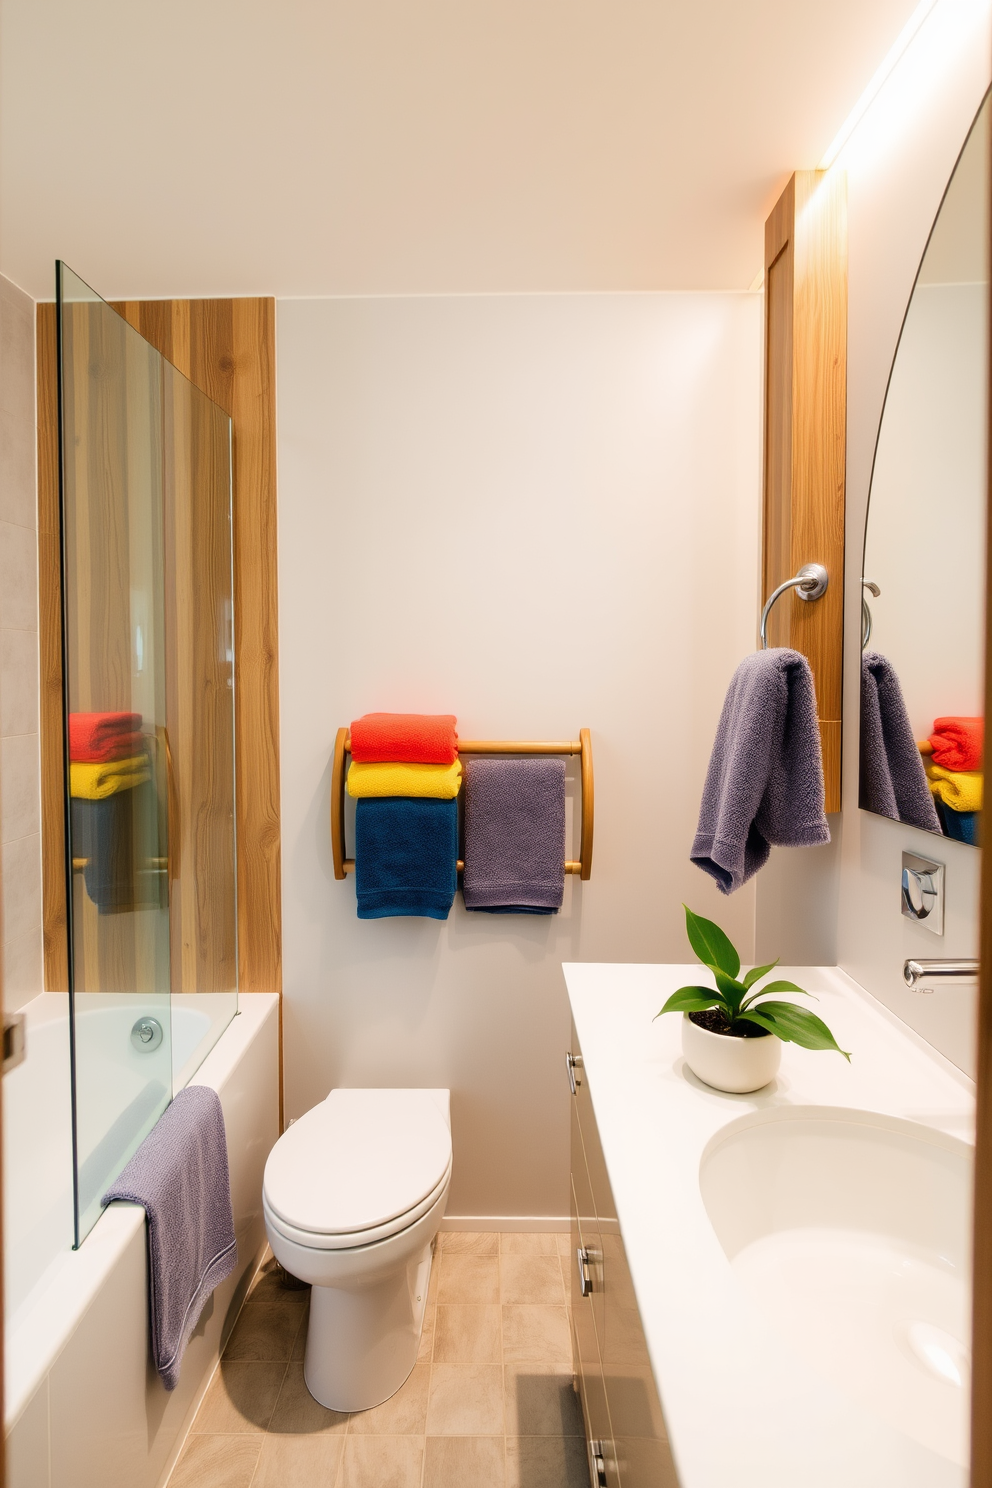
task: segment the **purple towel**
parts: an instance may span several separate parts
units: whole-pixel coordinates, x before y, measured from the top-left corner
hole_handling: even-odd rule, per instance
[[[217,1093],[208,1087],[192,1086],[180,1091],[101,1201],[103,1205],[120,1199],[143,1205],[147,1218],[151,1331],[154,1362],[167,1390],[173,1390],[178,1382],[182,1356],[208,1297],[238,1264],[232,1211],[226,1138],[222,1108]]]
[[[690,859],[714,878],[723,894],[733,893],[766,863],[772,846],[810,846],[829,842],[830,835],[824,811],[824,783],[814,687],[808,663],[798,651],[776,647],[747,656],[734,673],[724,704],[706,779],[696,835]]]
[[[897,674],[889,661],[878,652],[865,652],[862,658],[860,784],[859,804],[863,809],[936,833],[942,832],[918,747],[913,735]]]
[[[462,889],[466,908],[551,911],[560,908],[564,892],[565,817],[564,761],[553,759],[470,759],[465,773],[465,865]]]

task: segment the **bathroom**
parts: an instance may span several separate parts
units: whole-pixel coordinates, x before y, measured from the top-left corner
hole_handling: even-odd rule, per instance
[[[922,993],[905,985],[907,960],[977,960],[983,913],[976,846],[861,808],[860,734],[862,602],[907,691],[922,662],[971,664],[973,694],[936,697],[929,714],[982,714],[982,601],[943,652],[931,587],[901,583],[905,532],[882,527],[884,454],[913,431],[884,439],[919,270],[953,175],[980,220],[989,175],[980,110],[992,79],[992,0],[871,0],[871,5],[429,6],[360,14],[336,5],[130,7],[5,0],[0,10],[0,932],[7,1071],[3,1076],[6,1480],[13,1488],[331,1488],[809,1485],[960,1485],[968,1481],[968,1361],[955,1355],[943,1380],[952,1446],[895,1427],[866,1388],[854,1402],[748,1296],[723,1248],[716,1128],[792,1101],[936,1128],[953,1167],[986,1078],[976,973]],[[332,1092],[418,1092],[414,1108],[441,1152],[417,1199],[444,1185],[410,1361],[386,1400],[321,1404],[307,1386],[311,1293],[280,1260],[265,1165]],[[461,883],[446,918],[356,915],[356,804],[344,787],[344,740],[357,719],[377,713],[453,716],[469,782],[475,741],[556,743],[564,777],[566,872],[557,915],[486,915],[466,909]],[[766,865],[728,897],[689,859],[724,699],[773,587],[807,561],[828,565],[827,593],[805,606],[787,592],[769,615],[773,647],[832,617],[836,697],[827,767],[829,843],[774,847]],[[767,226],[794,173],[821,169],[846,200],[840,439],[845,531],[780,572],[767,567]],[[140,1206],[99,1200],[186,1091],[215,1092],[223,1114],[238,1259],[202,1308],[171,1390],[157,1374],[149,1335],[149,1238]],[[716,1094],[683,1064],[677,1019],[653,1017],[693,964],[683,905],[720,925],[747,966],[779,960],[853,1057],[783,1044],[781,1072],[756,1096]],[[212,424],[218,522],[195,535],[181,480],[134,486],[124,580],[96,532],[101,469],[68,434],[94,354],[71,356],[74,316],[99,330],[127,413],[136,375],[155,393],[151,455],[200,418]],[[101,914],[66,789],[68,716],[134,709],[161,787],[147,858],[171,885],[137,913]],[[602,1344],[598,1267],[625,1250],[643,1422],[626,1439]],[[735,1374],[736,1338],[695,1353],[679,1337],[711,1326],[674,1290],[678,1244],[693,1236],[721,1269],[715,1287],[754,1346]],[[105,662],[92,615],[115,585],[130,613],[132,700],[72,692],[84,629],[94,676]],[[597,1133],[617,1208],[575,1259],[576,1124],[594,1188]],[[981,515],[919,523],[962,588],[984,552]],[[903,913],[903,854],[942,866],[942,936]],[[101,1100],[118,1079],[131,1124],[109,1165],[85,1169],[86,1121],[117,1131]],[[988,1364],[975,1349],[971,1483],[992,1482]],[[746,1438],[691,1404],[688,1385],[708,1372],[740,1389]],[[116,983],[105,979],[108,929],[134,919],[147,941]],[[201,687],[216,709],[206,772],[204,722],[173,722]],[[980,1318],[992,1265],[980,1208],[974,1293]],[[210,592],[220,644],[196,650],[196,604]],[[784,1398],[764,1417],[747,1387],[763,1369]],[[124,1075],[154,1065],[162,1080],[138,1106]],[[897,1062],[917,1072],[918,1095],[896,1110]],[[660,1126],[624,1141],[619,1104]],[[697,1212],[676,1218],[680,1152]],[[154,672],[185,644],[201,673]],[[166,538],[136,518],[151,491]],[[650,1105],[659,1090],[705,1121]],[[868,1088],[893,1048],[888,1094]],[[142,1020],[155,1022],[147,1049],[126,1036]],[[909,461],[890,487],[897,522]],[[836,1413],[806,1407],[809,1380]],[[121,1061],[100,1041],[121,1025]],[[965,286],[984,294],[984,262]]]

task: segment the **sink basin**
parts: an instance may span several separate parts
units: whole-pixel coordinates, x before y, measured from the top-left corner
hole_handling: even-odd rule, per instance
[[[700,1163],[700,1187],[707,1214],[741,1284],[759,1300],[761,1317],[820,1375],[891,1426],[951,1462],[967,1466],[968,1452],[972,1150],[967,1144],[924,1126],[871,1113],[827,1107],[789,1107],[750,1115],[723,1128],[708,1144]]]

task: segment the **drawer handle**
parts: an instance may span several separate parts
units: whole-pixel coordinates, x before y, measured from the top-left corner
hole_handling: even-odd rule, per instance
[[[579,1247],[576,1252],[579,1279],[580,1295],[584,1298],[590,1296],[594,1290],[592,1277],[589,1271],[591,1264],[590,1252],[587,1248]]]
[[[592,1440],[589,1444],[592,1488],[607,1488],[608,1480],[607,1480],[604,1449],[604,1443],[599,1440]]]
[[[575,1055],[570,1051],[566,1053],[566,1066],[571,1095],[575,1096],[577,1092],[577,1087],[576,1072],[582,1068],[582,1059],[581,1055]]]

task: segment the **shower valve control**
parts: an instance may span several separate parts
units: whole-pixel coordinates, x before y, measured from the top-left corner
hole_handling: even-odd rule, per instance
[[[606,1470],[604,1443],[599,1440],[591,1440],[589,1444],[590,1462],[590,1475],[592,1488],[607,1488],[608,1480]]]
[[[137,1049],[143,1051],[151,1051],[160,1047],[163,1041],[163,1030],[159,1021],[152,1017],[147,1016],[138,1019],[133,1026],[130,1035],[132,1045]]]
[[[577,1073],[582,1069],[582,1055],[575,1055],[570,1050],[566,1054],[566,1066],[571,1095],[577,1095],[577,1085],[582,1083]]]
[[[902,879],[901,884],[902,914],[937,935],[943,935],[944,903],[944,866],[908,852],[902,852]]]

